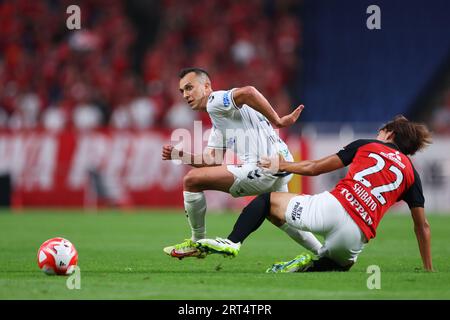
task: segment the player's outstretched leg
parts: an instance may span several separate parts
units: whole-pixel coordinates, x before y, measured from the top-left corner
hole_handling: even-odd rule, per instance
[[[240,249],[241,243],[235,243],[228,239],[218,238],[214,239],[201,239],[196,242],[199,250],[206,254],[214,253],[218,254],[222,254],[223,256],[234,257],[238,255]]]

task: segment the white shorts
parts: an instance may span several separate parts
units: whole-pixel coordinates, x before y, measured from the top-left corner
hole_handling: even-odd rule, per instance
[[[233,174],[235,178],[233,185],[230,187],[229,192],[233,197],[238,197],[254,195],[270,192],[288,192],[288,183],[291,179],[293,175],[284,173],[280,174],[272,174],[267,171],[264,171],[255,164],[245,164],[241,165],[228,165],[226,169]]]
[[[285,216],[286,222],[290,225],[298,229],[318,234],[323,236],[325,241],[323,246],[319,251],[319,256],[327,256],[343,266],[347,265],[351,262],[356,262],[357,258],[367,241],[362,231],[346,211],[335,197],[328,192],[324,192],[316,195],[301,195],[293,197],[288,204]]]

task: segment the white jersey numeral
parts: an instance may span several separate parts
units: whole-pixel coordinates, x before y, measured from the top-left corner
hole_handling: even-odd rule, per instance
[[[378,200],[382,205],[386,204],[386,200],[381,193],[383,193],[395,190],[400,186],[403,180],[403,175],[401,171],[395,166],[391,165],[388,169],[396,175],[396,180],[391,183],[375,187],[370,191]],[[374,153],[370,153],[368,157],[374,158],[377,162],[376,164],[355,174],[353,179],[360,182],[367,187],[372,187],[372,185],[365,177],[372,174],[379,172],[384,168],[386,164],[384,159],[379,155]]]

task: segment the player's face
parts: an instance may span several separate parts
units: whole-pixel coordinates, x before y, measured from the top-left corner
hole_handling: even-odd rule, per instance
[[[180,81],[179,85],[180,91],[183,97],[193,110],[202,110],[206,109],[206,103],[207,99],[206,94],[206,86],[194,72],[192,72],[185,75]]]

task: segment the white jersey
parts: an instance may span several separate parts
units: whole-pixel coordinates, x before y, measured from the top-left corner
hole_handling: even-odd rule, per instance
[[[218,149],[229,149],[234,152],[243,163],[255,163],[260,160],[262,156],[267,156],[271,157],[280,154],[288,161],[292,161],[293,157],[289,151],[287,146],[274,130],[267,118],[257,111],[247,105],[237,106],[233,98],[233,89],[226,91],[215,91],[210,94],[207,105],[207,111],[212,121],[213,126],[208,141],[208,147]]]

